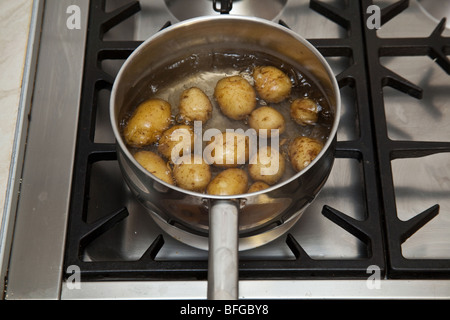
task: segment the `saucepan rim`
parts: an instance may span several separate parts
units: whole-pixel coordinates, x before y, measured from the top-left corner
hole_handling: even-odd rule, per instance
[[[133,52],[126,60],[120,69],[113,84],[110,101],[110,119],[116,142],[120,147],[125,156],[145,175],[157,181],[167,187],[185,194],[206,199],[224,200],[235,199],[243,199],[270,192],[286,185],[303,175],[315,165],[322,157],[326,153],[336,136],[340,120],[341,104],[341,98],[338,84],[330,66],[323,56],[311,43],[301,36],[293,31],[272,21],[266,20],[261,18],[244,16],[221,15],[212,17],[208,16],[193,18],[174,24],[160,31],[146,40],[138,47]],[[263,24],[269,27],[275,28],[290,35],[300,42],[315,55],[325,69],[331,82],[335,100],[335,112],[332,127],[328,138],[320,152],[312,162],[305,168],[288,179],[278,183],[266,189],[254,192],[235,195],[213,195],[187,190],[168,183],[160,179],[153,175],[137,162],[121,137],[118,122],[115,116],[116,92],[123,74],[127,71],[128,67],[133,61],[146,47],[150,43],[170,32],[176,32],[176,29],[188,27],[193,24],[215,20],[230,20],[236,22],[243,21]]]

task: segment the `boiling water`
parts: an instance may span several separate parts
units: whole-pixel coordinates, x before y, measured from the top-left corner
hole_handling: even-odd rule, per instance
[[[295,173],[290,164],[287,149],[290,141],[299,136],[305,136],[313,138],[325,143],[329,136],[335,115],[331,112],[329,102],[318,84],[301,66],[294,67],[272,56],[262,53],[241,53],[237,54],[223,53],[209,53],[207,54],[193,54],[165,66],[160,71],[151,73],[139,86],[136,97],[122,113],[120,125],[122,130],[136,107],[142,102],[151,98],[160,98],[170,103],[172,112],[172,125],[180,124],[178,115],[179,111],[178,104],[182,92],[191,87],[199,87],[209,98],[213,107],[212,116],[202,127],[203,131],[214,128],[224,132],[228,129],[241,129],[245,131],[250,128],[246,120],[233,120],[223,114],[214,98],[214,90],[217,82],[224,77],[239,75],[245,78],[250,84],[254,83],[252,76],[254,68],[258,66],[269,65],[279,68],[289,76],[293,85],[290,97],[279,103],[272,103],[268,104],[257,96],[257,107],[268,105],[279,111],[284,116],[286,128],[284,133],[279,136],[280,146],[279,150],[286,160],[286,170],[280,182],[290,178]],[[319,119],[316,124],[301,126],[290,118],[290,105],[296,98],[308,97],[317,103],[319,111]],[[157,144],[142,149],[157,152]],[[213,176],[220,172],[219,168],[211,167]],[[131,153],[137,152],[136,148],[130,148]]]

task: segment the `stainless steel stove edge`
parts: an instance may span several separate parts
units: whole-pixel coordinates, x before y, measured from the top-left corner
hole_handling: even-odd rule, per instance
[[[239,299],[350,299],[354,300],[361,299],[416,299],[420,300],[431,299],[450,299],[450,281],[432,280],[381,280],[378,284],[368,280],[257,280],[244,280],[239,282]],[[91,282],[81,283],[79,288],[69,288],[65,282],[63,285],[61,299],[68,300],[86,299],[99,300],[104,299],[135,300],[143,299],[147,300],[158,299],[166,300],[173,299],[202,300],[206,299],[207,281],[157,281],[151,282],[147,281],[127,282]]]
[[[35,14],[44,14],[41,27],[36,27],[35,32],[40,34],[40,44],[37,61],[32,101],[27,102],[32,106],[29,118],[28,136],[24,136],[20,142],[25,150],[20,190],[17,194],[17,211],[7,276],[5,299],[60,299],[63,262],[75,147],[83,70],[89,0],[80,0],[76,2],[80,12],[81,29],[70,29],[66,23],[70,15],[67,11],[74,1],[64,0],[38,1],[38,10],[45,10]]]

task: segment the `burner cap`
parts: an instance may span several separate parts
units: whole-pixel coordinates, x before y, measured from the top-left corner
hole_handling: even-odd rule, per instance
[[[273,20],[282,11],[288,0],[234,0],[232,3],[232,8],[229,14],[238,15],[253,16],[269,20]],[[192,0],[188,1],[184,0],[165,0],[165,4],[174,16],[179,20],[184,20],[195,17],[213,15],[217,15],[221,14],[214,10],[214,0]],[[221,5],[221,1],[217,1],[216,5],[219,9]]]
[[[450,0],[437,1],[435,0],[417,0],[420,7],[427,15],[437,22],[439,22],[442,18],[446,17],[446,28],[450,28]]]

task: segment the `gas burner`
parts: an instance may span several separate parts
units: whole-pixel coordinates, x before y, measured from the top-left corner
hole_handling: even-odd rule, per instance
[[[437,22],[446,17],[446,28],[450,30],[450,1],[448,0],[441,1],[425,0],[417,0],[419,6],[425,14],[433,20]]]
[[[177,0],[164,0],[165,4],[173,15],[180,20],[184,20],[195,17],[227,13],[235,15],[241,15],[254,16],[270,20],[274,19],[281,13],[287,2],[287,0],[248,0],[244,1],[240,0],[227,0],[223,1],[209,0],[193,0],[189,1]]]

